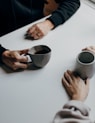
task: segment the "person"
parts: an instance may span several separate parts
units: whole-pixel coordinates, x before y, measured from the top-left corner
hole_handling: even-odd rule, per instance
[[[53,118],[53,123],[95,123],[93,120],[92,122],[89,116],[90,114],[90,109],[86,104],[85,106],[84,102],[86,99],[88,95],[89,91],[89,79],[83,80],[74,72],[69,70],[67,70],[64,74],[62,79],[62,83],[65,88],[67,93],[70,98],[70,101],[69,101],[65,104],[61,110],[56,113],[54,119]],[[90,46],[86,47],[82,49],[83,51],[86,50],[93,52],[95,55],[95,46]]]
[[[84,103],[84,102],[88,95],[89,89],[89,79],[85,80],[83,80],[77,75],[73,72],[69,70],[67,70],[64,74],[63,78],[62,79],[62,83],[66,90],[71,100],[65,104],[61,110],[57,112],[53,120],[53,123],[94,123],[89,117],[90,112],[90,108],[85,104]]]
[[[29,49],[19,50],[15,50],[11,51],[5,48],[0,45],[0,61],[1,65],[2,63],[11,68],[12,70],[25,69],[28,67],[27,63],[28,59],[27,56],[23,55],[26,54],[27,54],[28,50]]]
[[[16,0],[10,0],[4,1],[6,0],[1,0],[0,7],[0,36],[1,36],[19,28],[31,23],[35,21],[44,17],[44,6],[49,5],[49,2],[53,0],[50,0]],[[46,35],[49,31],[53,29],[59,25],[63,23],[71,17],[78,9],[80,5],[80,1],[78,0],[56,0],[54,1],[58,4],[58,8],[55,9],[57,10],[52,11],[51,16],[47,18],[47,19],[42,22],[36,24],[31,27],[27,30],[28,35],[32,36],[34,39],[38,39],[41,38]]]

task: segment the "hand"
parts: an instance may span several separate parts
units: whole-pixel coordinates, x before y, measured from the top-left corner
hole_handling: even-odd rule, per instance
[[[26,54],[28,52],[27,48],[26,50],[12,51],[7,50],[3,52],[2,57],[2,59],[3,63],[14,70],[21,69],[19,68],[26,69],[27,68],[27,64],[25,64],[28,60],[29,59],[25,56],[21,54]]]
[[[93,52],[95,55],[95,46],[90,46],[88,47],[87,47],[83,49],[82,50],[82,51],[87,50]]]
[[[45,20],[45,21],[35,24],[31,27],[28,29],[27,34],[33,38],[36,39],[41,39],[43,37],[48,34],[48,33],[54,26],[49,20]]]
[[[64,75],[62,79],[62,83],[64,86],[69,96],[72,100],[77,100],[84,101],[86,98],[88,94],[89,90],[89,80],[88,79],[84,81],[85,80],[83,80],[78,76],[76,75],[72,72],[68,70],[64,73]]]

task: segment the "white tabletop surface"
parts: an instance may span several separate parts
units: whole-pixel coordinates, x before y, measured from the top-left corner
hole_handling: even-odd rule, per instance
[[[51,58],[49,62],[44,68],[37,70],[30,69],[18,72],[13,72],[11,71],[7,68],[0,68],[0,123],[50,123],[52,120],[56,112],[69,100],[64,88],[61,83],[61,79],[63,75],[64,72],[68,69],[72,70],[75,64],[76,57],[79,52],[80,52],[82,48],[87,47],[85,46],[95,45],[95,10],[91,8],[83,3],[82,2],[80,9],[64,24],[52,31],[46,36],[43,39],[35,41],[28,40],[24,39],[24,35],[26,31],[31,24],[13,32],[0,38],[0,44],[1,44],[5,47],[12,50],[20,49],[29,48],[36,45],[42,44],[47,45],[52,49],[52,53]],[[91,118],[95,120],[95,76],[91,79],[90,84],[90,91],[87,99],[85,102],[91,109]]]

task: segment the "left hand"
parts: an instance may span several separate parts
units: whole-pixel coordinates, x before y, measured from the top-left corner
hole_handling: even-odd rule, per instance
[[[46,21],[40,22],[38,23],[33,25],[33,26],[28,29],[27,34],[31,37],[36,40],[36,39],[40,39],[46,35],[48,34],[48,32],[55,26],[48,20],[44,20]]]
[[[27,56],[22,55],[25,54],[28,52],[28,49],[24,49],[26,50],[22,50],[12,51],[8,50],[4,51],[2,55],[2,59],[3,63],[9,67],[14,70],[21,69],[19,68],[23,69],[26,69],[28,66],[26,62],[28,61],[28,60]]]

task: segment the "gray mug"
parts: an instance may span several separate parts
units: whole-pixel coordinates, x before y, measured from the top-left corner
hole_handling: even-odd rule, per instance
[[[32,60],[33,65],[40,68],[45,66],[49,61],[51,56],[51,50],[48,46],[44,45],[38,45],[36,46],[35,46],[29,49],[28,54],[29,55],[31,60]]]
[[[79,76],[83,79],[91,78],[94,74],[95,72],[95,56],[92,52],[85,50],[87,51],[81,51],[83,52],[79,53],[76,59],[76,61],[75,72],[78,73]]]

